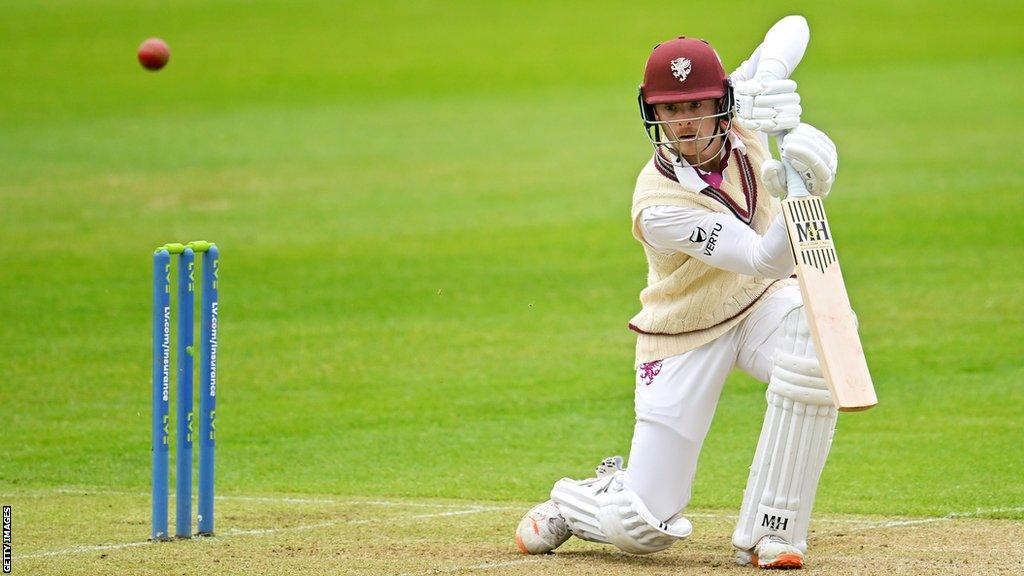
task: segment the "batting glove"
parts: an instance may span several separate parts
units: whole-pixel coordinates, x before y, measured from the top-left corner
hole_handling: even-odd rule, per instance
[[[786,135],[781,144],[782,158],[798,172],[808,191],[813,195],[823,198],[827,196],[835,179],[838,162],[837,148],[830,138],[821,131],[806,123],[802,123]],[[787,189],[785,172],[783,164],[777,160],[769,159],[762,164],[761,171],[762,182],[773,196],[782,197]]]
[[[749,80],[737,82],[734,87],[735,97],[735,113],[737,122],[745,128],[765,132],[769,134],[794,129],[799,125],[801,112],[800,97],[796,91],[797,85],[793,80],[784,79],[782,80]]]

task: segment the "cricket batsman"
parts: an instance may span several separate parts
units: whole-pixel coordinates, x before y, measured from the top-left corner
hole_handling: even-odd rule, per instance
[[[822,374],[793,272],[795,263],[778,199],[786,190],[784,165],[770,155],[767,135],[786,133],[780,144],[782,158],[797,170],[811,194],[826,197],[834,180],[837,166],[837,149],[825,134],[800,120],[801,108],[795,82],[788,79],[802,58],[810,35],[805,19],[790,15],[773,26],[751,56],[728,76],[713,46],[697,38],[680,37],[657,44],[647,61],[639,94],[640,114],[655,153],[638,175],[631,211],[633,235],[642,245],[649,268],[646,287],[640,293],[642,308],[628,325],[636,334],[635,426],[627,468],[620,457],[605,458],[592,479],[556,481],[548,500],[530,510],[517,527],[516,544],[524,554],[549,553],[572,536],[613,545],[628,553],[647,554],[663,550],[691,534],[692,525],[685,516],[700,451],[728,374],[736,367],[766,384],[767,409],[732,538],[737,562],[764,568],[802,568],[811,510],[838,416]]]

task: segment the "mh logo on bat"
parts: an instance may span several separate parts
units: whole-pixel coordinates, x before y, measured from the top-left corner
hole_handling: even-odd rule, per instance
[[[794,222],[797,231],[799,243],[807,242],[826,241],[830,240],[830,235],[826,220],[813,220],[815,221]]]

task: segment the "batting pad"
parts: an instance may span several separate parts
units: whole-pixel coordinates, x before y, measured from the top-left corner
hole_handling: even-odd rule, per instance
[[[733,538],[733,545],[742,550],[750,550],[764,535],[778,535],[804,552],[811,512],[819,478],[829,450],[838,414],[821,372],[810,333],[801,307],[790,312],[783,321],[774,360],[774,365],[766,396],[768,407],[745,491],[739,519]]]

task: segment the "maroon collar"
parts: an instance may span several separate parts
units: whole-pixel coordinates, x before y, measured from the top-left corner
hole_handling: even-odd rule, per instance
[[[731,143],[727,142],[726,155],[722,163],[723,174],[729,165],[730,158],[734,158],[740,177],[740,183],[744,194],[745,206],[742,206],[735,202],[721,190],[709,185],[701,190],[701,194],[712,198],[727,207],[734,216],[749,226],[756,208],[757,200],[757,186],[752,167],[746,156],[737,149],[732,149]],[[658,149],[654,156],[654,163],[659,172],[665,177],[678,183],[678,179],[675,174],[673,162],[667,158]]]

